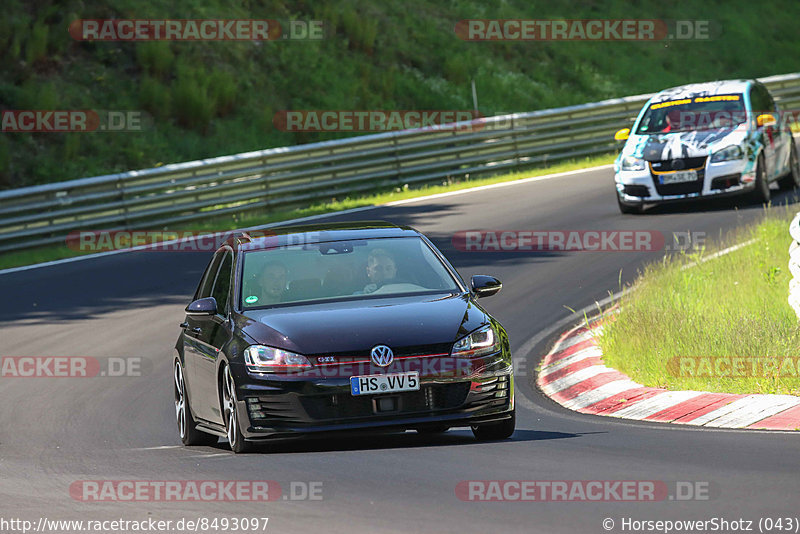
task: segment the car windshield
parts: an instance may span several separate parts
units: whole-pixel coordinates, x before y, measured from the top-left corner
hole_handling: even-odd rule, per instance
[[[244,252],[241,289],[239,301],[241,309],[343,298],[366,298],[370,296],[390,296],[461,291],[454,278],[427,244],[421,238],[380,238],[327,242],[259,249],[256,242],[253,250]]]
[[[731,128],[743,123],[747,120],[742,94],[731,94],[677,99],[651,104],[643,116],[636,130],[636,134],[671,133],[708,129]]]

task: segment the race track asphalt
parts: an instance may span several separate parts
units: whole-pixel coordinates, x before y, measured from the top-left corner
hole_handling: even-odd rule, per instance
[[[800,491],[798,437],[789,433],[701,429],[620,421],[568,412],[541,395],[533,385],[532,371],[552,336],[531,347],[529,340],[569,314],[631,282],[642,265],[659,259],[665,251],[513,253],[455,251],[450,240],[455,232],[468,229],[557,230],[654,230],[664,232],[705,232],[709,244],[733,228],[758,219],[763,209],[733,200],[660,207],[638,216],[620,214],[615,203],[612,170],[605,169],[332,216],[324,220],[383,220],[415,227],[432,238],[463,275],[492,274],[503,280],[504,290],[482,302],[507,328],[517,360],[517,433],[505,442],[477,443],[465,427],[434,438],[410,432],[276,443],[255,454],[233,456],[222,442],[215,447],[182,448],[175,429],[171,366],[182,313],[211,254],[192,252],[131,252],[1,275],[0,356],[47,356],[140,357],[145,360],[141,377],[55,378],[0,378],[0,494],[0,518],[47,519],[170,519],[206,517],[270,517],[268,532],[450,532],[603,533],[602,520],[609,517],[617,523],[610,532],[621,532],[621,519],[750,519],[795,515]],[[271,503],[78,502],[69,496],[70,483],[88,479],[184,480],[189,479],[274,480],[287,488],[290,482],[322,481],[322,501],[279,500]],[[645,502],[463,502],[456,497],[455,486],[463,480],[629,480],[708,482],[709,500]],[[775,203],[795,202],[793,197],[775,192]]]

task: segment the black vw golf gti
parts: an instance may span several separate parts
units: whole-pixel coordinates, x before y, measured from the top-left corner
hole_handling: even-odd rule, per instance
[[[256,440],[354,429],[413,429],[423,433],[443,432],[454,426],[470,426],[477,439],[490,440],[509,438],[515,429],[512,362],[507,333],[475,300],[498,293],[502,285],[495,277],[473,275],[469,288],[433,243],[413,229],[382,223],[348,223],[303,227],[286,227],[256,238],[244,233],[230,239],[215,253],[186,312],[174,365],[175,407],[180,438],[185,445],[215,444],[218,436],[227,437],[233,452],[245,452]]]

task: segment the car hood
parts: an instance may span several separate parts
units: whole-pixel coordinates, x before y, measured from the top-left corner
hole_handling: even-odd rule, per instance
[[[262,310],[251,310],[240,316],[241,328],[254,342],[304,354],[355,352],[368,350],[379,344],[397,347],[451,343],[489,321],[487,315],[467,294],[453,294],[445,296],[440,295],[431,296],[399,297],[286,306]]]
[[[623,151],[623,156],[631,155],[649,161],[659,161],[686,158],[707,156],[720,149],[732,145],[741,145],[745,140],[747,133],[747,128],[741,126],[733,128],[706,129],[676,133],[669,133],[642,135],[631,135]]]

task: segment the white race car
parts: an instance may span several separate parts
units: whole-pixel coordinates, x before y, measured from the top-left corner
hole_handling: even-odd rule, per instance
[[[627,140],[615,162],[615,181],[619,208],[624,213],[640,213],[645,204],[748,193],[754,202],[763,203],[770,199],[769,183],[777,180],[781,187],[790,189],[800,186],[800,166],[794,141],[787,121],[783,121],[774,101],[764,85],[754,80],[731,80],[687,85],[662,91],[650,99],[640,112],[632,128],[618,131],[614,138],[618,140]]]

